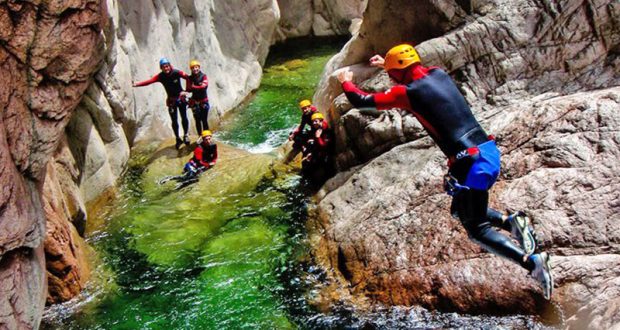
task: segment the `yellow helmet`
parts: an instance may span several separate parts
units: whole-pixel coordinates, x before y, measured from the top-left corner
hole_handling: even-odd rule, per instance
[[[324,120],[324,117],[322,113],[318,112],[314,113],[311,117],[311,120],[314,121],[315,119],[319,119]]]
[[[201,134],[201,137],[212,136],[212,132],[209,130],[203,130]]]
[[[417,52],[414,47],[408,44],[401,44],[390,49],[385,57],[384,69],[387,71],[394,69],[403,69],[415,63],[420,63],[420,58]]]
[[[199,61],[195,60],[191,60],[189,64],[190,69],[196,66],[200,67],[201,65]]]
[[[299,107],[302,108],[309,106],[313,105],[312,104],[310,100],[304,99],[306,100],[302,100],[299,104]]]

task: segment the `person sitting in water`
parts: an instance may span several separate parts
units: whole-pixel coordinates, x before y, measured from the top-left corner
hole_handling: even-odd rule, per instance
[[[216,164],[218,154],[217,153],[217,145],[212,140],[212,132],[208,130],[203,130],[198,145],[195,149],[193,157],[187,162],[184,168],[184,173],[190,177],[195,176],[203,172],[212,167]]]
[[[353,73],[346,68],[338,73],[338,79],[347,98],[354,107],[384,110],[399,108],[409,111],[415,116],[448,159],[448,173],[445,180],[446,192],[452,196],[451,214],[460,220],[472,240],[490,252],[508,259],[520,265],[541,285],[544,297],[550,300],[553,288],[553,280],[549,255],[545,252],[538,252],[535,239],[527,217],[521,211],[508,216],[488,207],[489,191],[497,179],[500,171],[500,152],[493,137],[486,133],[473,115],[469,106],[452,79],[445,71],[436,67],[424,67],[416,50],[411,45],[401,44],[390,49],[384,58],[378,54],[370,58],[370,64],[384,69],[395,85],[385,92],[369,93],[359,90],[353,82]],[[495,230],[492,226],[508,230],[519,244],[514,244],[510,238]]]
[[[307,140],[302,148],[302,175],[318,181],[330,173],[329,155],[331,154],[331,147],[333,143],[333,133],[328,124],[324,119],[323,113],[317,112],[311,116],[312,125]]]

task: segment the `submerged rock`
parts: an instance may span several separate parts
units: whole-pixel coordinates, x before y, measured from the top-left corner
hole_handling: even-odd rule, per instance
[[[142,177],[141,185],[146,203],[139,204],[127,217],[131,217],[131,221],[127,223],[129,232],[133,234],[137,250],[147,255],[149,262],[160,265],[172,265],[179,267],[193,263],[196,251],[203,249],[209,240],[218,234],[226,224],[235,219],[247,216],[248,204],[257,205],[268,205],[278,200],[270,200],[271,194],[253,194],[257,186],[270,172],[271,157],[261,154],[255,154],[218,143],[218,160],[216,165],[202,174],[198,182],[180,190],[174,190],[175,180],[161,185],[157,182],[165,176],[181,174],[184,164],[192,157],[191,148],[184,148],[179,152],[169,145],[155,151],[151,157],[152,161],[147,167]]]

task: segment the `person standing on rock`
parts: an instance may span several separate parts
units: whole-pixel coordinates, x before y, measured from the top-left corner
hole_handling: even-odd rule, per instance
[[[353,82],[353,73],[347,69],[340,71],[337,76],[349,101],[357,108],[374,108],[381,110],[396,108],[406,109],[414,115],[443,152],[448,158],[449,170],[445,181],[446,191],[453,197],[451,209],[452,215],[460,219],[470,238],[487,250],[517,263],[529,271],[531,276],[541,284],[545,298],[550,299],[554,287],[549,255],[545,252],[537,253],[536,241],[528,219],[524,213],[520,212],[507,216],[495,210],[488,208],[489,190],[498,178],[500,167],[500,153],[492,136],[488,136],[473,115],[466,101],[448,74],[439,68],[422,66],[418,53],[412,45],[402,44],[391,48],[385,57],[376,54],[370,60],[370,65],[384,68],[391,80],[397,84],[383,93],[368,94],[358,89]],[[522,247],[516,246],[511,239],[495,230],[492,226],[499,227],[509,231]]]
[[[208,119],[208,114],[210,107],[207,93],[208,83],[207,75],[201,71],[201,64],[196,60],[190,60],[190,66],[191,74],[189,77],[186,91],[192,93],[189,103],[193,111],[197,133],[199,135],[205,130],[209,130]]]
[[[167,58],[162,58],[159,62],[161,72],[155,75],[150,79],[134,83],[132,87],[137,87],[146,86],[154,83],[159,82],[163,85],[167,94],[166,103],[172,124],[172,129],[176,139],[175,147],[179,149],[183,142],[188,146],[190,142],[188,135],[188,131],[189,123],[186,112],[187,108],[187,103],[185,98],[182,94],[183,89],[181,85],[181,78],[186,80],[190,78],[185,72],[173,68],[170,62]],[[180,115],[184,133],[182,141],[179,135],[179,129],[177,112]]]
[[[302,112],[301,120],[300,123],[293,132],[289,135],[288,140],[293,141],[293,145],[292,149],[286,156],[284,162],[286,164],[293,160],[298,153],[300,152],[302,147],[305,143],[308,138],[307,134],[303,131],[306,125],[312,128],[312,115],[318,111],[316,107],[312,105],[310,100],[305,99],[300,102],[299,106]]]

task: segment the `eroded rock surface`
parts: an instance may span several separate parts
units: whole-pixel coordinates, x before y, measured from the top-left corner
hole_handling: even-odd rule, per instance
[[[618,325],[617,283],[620,273],[616,269],[619,250],[620,179],[617,162],[620,155],[620,91],[619,86],[620,4],[613,1],[546,3],[530,1],[503,1],[459,2],[418,2],[414,8],[403,1],[370,1],[360,33],[330,62],[327,74],[314,99],[327,112],[337,132],[337,165],[343,172],[323,187],[316,223],[326,235],[316,240],[317,256],[332,271],[333,280],[348,285],[340,295],[326,292],[324,296],[353,296],[371,302],[409,305],[418,304],[443,310],[502,313],[522,312],[537,313],[548,308],[535,283],[517,266],[483,251],[469,239],[459,223],[449,216],[449,197],[442,192],[441,176],[446,172],[445,159],[411,114],[401,111],[372,112],[350,108],[332,72],[340,67],[352,65],[357,80],[366,90],[381,91],[390,86],[386,75],[364,64],[375,53],[383,53],[401,41],[415,42],[426,65],[439,65],[451,73],[485,129],[496,136],[503,154],[501,178],[492,191],[490,205],[501,210],[528,210],[547,250],[553,255],[557,286],[554,299],[565,310],[568,328],[609,328]]]
[[[0,327],[17,328],[36,328],[39,324],[46,296],[46,278],[44,268],[43,244],[46,228],[42,194],[48,163],[56,150],[73,111],[78,104],[102,58],[102,13],[99,1],[93,0],[74,1],[0,1],[0,40],[0,64],[4,73],[0,81],[0,106],[3,110],[0,120],[0,166],[2,189],[0,193],[0,294]]]
[[[355,34],[359,28],[362,16],[366,7],[368,0],[349,0],[345,1],[323,0],[305,0],[301,1],[283,0],[278,0],[281,16],[278,26],[277,35],[278,40],[304,36],[326,36]]]

